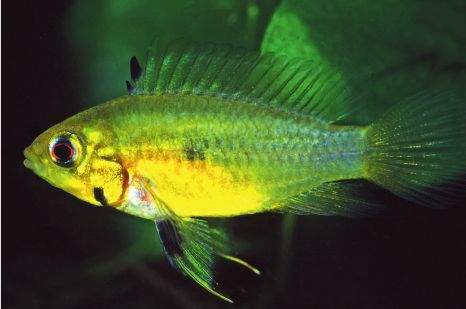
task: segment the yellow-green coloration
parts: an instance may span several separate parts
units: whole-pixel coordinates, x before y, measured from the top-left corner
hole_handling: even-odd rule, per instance
[[[328,73],[313,63],[232,51],[215,47],[204,49],[195,46],[190,48],[150,49],[144,70],[132,59],[132,83],[127,83],[130,95],[116,99],[78,114],[51,128],[38,137],[25,152],[25,165],[49,182],[83,200],[96,205],[109,205],[128,213],[155,221],[163,245],[172,264],[206,289],[227,301],[232,301],[215,291],[216,284],[212,276],[214,255],[221,256],[258,272],[247,263],[229,255],[224,235],[196,217],[225,217],[271,211],[329,215],[358,216],[374,213],[377,209],[376,203],[367,201],[356,193],[361,189],[352,179],[368,179],[399,195],[430,206],[440,206],[441,198],[428,188],[453,180],[466,170],[466,164],[456,160],[466,142],[465,133],[465,113],[450,96],[443,94],[426,94],[415,97],[393,109],[375,123],[362,127],[337,124],[349,113],[344,107],[350,96],[339,76]]]

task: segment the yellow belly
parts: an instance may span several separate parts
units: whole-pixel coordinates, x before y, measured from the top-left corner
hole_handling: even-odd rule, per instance
[[[156,186],[155,190],[157,197],[166,203],[174,213],[182,217],[203,216],[233,216],[260,212],[265,198],[256,185],[246,180],[239,181],[233,177],[232,173],[222,166],[215,166],[204,161],[197,161],[189,162],[172,159],[161,161],[140,160],[137,164],[135,172],[140,173],[152,180]]]

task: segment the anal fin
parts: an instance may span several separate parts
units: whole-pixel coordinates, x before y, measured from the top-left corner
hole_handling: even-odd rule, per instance
[[[348,180],[346,181],[329,182],[290,198],[283,202],[281,207],[278,208],[278,211],[292,213],[300,215],[307,215],[311,214],[331,216],[358,217],[368,217],[378,215],[383,209],[383,204],[376,199],[367,187],[368,183],[362,180]]]

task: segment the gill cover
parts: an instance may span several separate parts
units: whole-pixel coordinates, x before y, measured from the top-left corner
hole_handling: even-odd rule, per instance
[[[99,204],[103,206],[119,206],[124,198],[128,180],[127,172],[117,160],[109,160],[101,158],[96,158],[90,161],[90,171],[89,184],[92,189],[93,204]]]

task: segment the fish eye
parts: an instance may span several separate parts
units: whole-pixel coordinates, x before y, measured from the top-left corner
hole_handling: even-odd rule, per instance
[[[54,163],[62,167],[70,167],[74,166],[78,158],[80,147],[79,142],[75,136],[71,134],[67,136],[62,136],[56,137],[51,140],[49,144],[49,153],[50,157]]]

